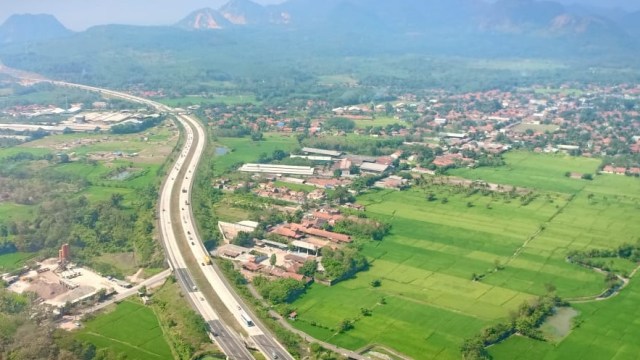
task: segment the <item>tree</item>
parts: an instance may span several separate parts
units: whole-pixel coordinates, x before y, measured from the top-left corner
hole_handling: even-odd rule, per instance
[[[589,181],[593,180],[593,175],[589,173],[585,174],[583,174],[581,178],[585,180],[589,180]]]
[[[333,118],[328,120],[323,124],[325,128],[330,129],[334,129],[344,131],[346,132],[351,131],[356,127],[355,122],[352,120],[344,118]]]
[[[259,131],[251,133],[251,137],[252,141],[256,141],[255,142],[263,140],[263,133]]]
[[[346,332],[354,328],[354,322],[348,319],[345,319],[339,323],[338,328],[340,333]]]
[[[330,199],[336,201],[340,204],[344,204],[349,202],[353,202],[355,199],[351,193],[350,194],[348,190],[346,187],[340,186],[341,187],[337,187],[334,191],[333,194],[330,195]]]
[[[307,260],[303,265],[298,271],[298,275],[299,274],[309,277],[313,277],[315,274],[317,270],[317,262],[314,260]]]
[[[97,301],[101,302],[102,301],[106,298],[106,289],[103,288],[97,291],[96,296]]]
[[[385,113],[386,115],[390,115],[394,112],[394,108],[391,104],[387,102],[384,106],[385,106]]]
[[[373,287],[380,287],[381,285],[381,280],[379,279],[375,279],[371,281],[370,284]]]
[[[232,242],[235,245],[246,247],[250,247],[253,246],[253,239],[252,234],[248,232],[240,231]]]
[[[59,163],[68,163],[70,162],[70,158],[68,154],[62,153],[58,155]]]
[[[124,198],[125,197],[121,194],[119,193],[115,193],[111,195],[110,200],[111,204],[116,208],[119,208]]]
[[[271,266],[275,266],[277,261],[277,258],[275,253],[273,253],[270,257],[270,264]]]

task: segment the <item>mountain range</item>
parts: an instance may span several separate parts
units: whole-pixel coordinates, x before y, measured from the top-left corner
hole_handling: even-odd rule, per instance
[[[215,14],[215,18],[225,18],[230,24],[210,28],[221,29],[242,26],[246,27],[277,26],[299,29],[340,29],[352,31],[366,31],[429,32],[446,30],[455,31],[476,31],[500,33],[534,33],[539,35],[602,34],[621,36],[635,34],[638,24],[633,20],[639,18],[638,14],[628,13],[622,10],[609,9],[584,6],[565,6],[559,2],[531,0],[498,0],[492,3],[481,0],[459,0],[437,1],[411,0],[392,1],[386,0],[290,0],[278,5],[262,6],[249,0],[231,0],[217,11],[210,9],[202,9],[193,13],[180,23],[198,23],[188,19],[201,17],[205,14]],[[193,29],[202,29],[194,26]]]
[[[591,52],[614,52],[640,49],[640,12],[631,13],[624,10],[577,5],[565,5],[559,2],[535,0],[455,0],[440,1],[406,0],[289,0],[281,4],[264,6],[249,0],[231,0],[217,10],[209,8],[197,10],[175,24],[174,28],[190,31],[222,31],[228,33],[244,29],[257,30],[261,34],[274,33],[299,34],[303,37],[317,37],[325,40],[349,37],[355,41],[363,39],[401,39],[416,38],[423,42],[444,43],[454,46],[493,46],[496,37],[508,37],[510,43],[521,44],[525,48],[528,43],[548,46],[587,49]],[[13,15],[0,28],[0,45],[24,42],[33,42],[68,36],[72,33],[50,15]]]

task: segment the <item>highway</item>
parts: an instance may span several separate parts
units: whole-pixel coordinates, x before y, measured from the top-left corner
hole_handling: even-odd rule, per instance
[[[177,113],[176,118],[184,128],[185,142],[178,159],[173,166],[162,186],[158,208],[158,222],[163,243],[169,264],[189,301],[209,325],[213,337],[229,359],[253,359],[242,338],[227,327],[220,319],[219,315],[196,286],[191,271],[201,271],[209,284],[228,310],[247,333],[251,341],[268,359],[294,359],[251,311],[228,283],[215,263],[209,265],[204,261],[209,255],[197,234],[197,228],[190,208],[193,177],[205,149],[207,136],[203,127],[193,116]],[[100,93],[104,95],[115,97],[150,106],[161,112],[174,112],[173,109],[163,104],[124,93],[89,86],[58,81],[48,81],[55,85],[73,87]],[[200,265],[200,269],[189,269],[185,256],[193,256]],[[187,242],[192,254],[182,254],[179,244],[181,240]],[[248,314],[254,324],[248,324],[241,316],[242,312]]]
[[[268,359],[288,359],[293,360],[292,356],[270,335],[268,331],[252,313],[240,297],[235,293],[215,264],[209,264],[204,261],[211,256],[197,236],[197,229],[190,209],[192,188],[194,181],[193,175],[196,171],[201,156],[204,152],[206,135],[205,131],[198,121],[187,115],[179,115],[178,118],[187,129],[188,138],[198,139],[193,146],[194,154],[186,168],[187,170],[181,178],[182,184],[179,196],[180,217],[182,224],[184,238],[188,241],[193,255],[202,265],[201,269],[207,280],[229,311],[243,327],[255,344]],[[243,312],[249,315],[254,325],[250,325],[240,316]],[[189,155],[187,151],[181,153],[181,158],[188,159]]]

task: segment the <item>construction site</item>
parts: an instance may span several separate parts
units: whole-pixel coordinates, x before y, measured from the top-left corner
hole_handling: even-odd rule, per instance
[[[38,301],[58,309],[68,304],[74,304],[95,296],[99,291],[104,290],[106,295],[122,292],[131,287],[129,283],[108,277],[104,277],[86,268],[76,266],[71,261],[70,247],[67,243],[60,248],[58,258],[52,258],[41,261],[29,267],[24,267],[17,272],[2,275],[2,280],[9,284],[8,290],[18,293],[31,292],[37,294]]]

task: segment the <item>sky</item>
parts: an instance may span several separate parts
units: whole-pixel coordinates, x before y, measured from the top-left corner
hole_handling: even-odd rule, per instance
[[[68,28],[78,32],[95,25],[108,24],[153,25],[167,25],[176,23],[194,10],[206,7],[217,9],[227,1],[225,0],[0,0],[0,24],[13,14],[30,13],[35,14],[44,13],[53,15]],[[263,5],[283,2],[285,0],[252,0]]]
[[[67,27],[73,30],[80,31],[95,25],[110,24],[153,25],[168,25],[176,23],[192,11],[200,8],[209,7],[217,9],[228,0],[0,0],[0,23],[4,22],[10,15],[18,13],[41,13],[52,14]],[[555,0],[565,4],[576,3],[594,6],[609,7],[619,7],[634,11],[640,9],[640,0]],[[282,2],[286,0],[252,0],[263,5]],[[447,1],[445,0],[423,0],[427,1]],[[402,1],[400,0],[387,0],[391,1]]]

